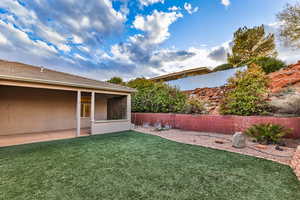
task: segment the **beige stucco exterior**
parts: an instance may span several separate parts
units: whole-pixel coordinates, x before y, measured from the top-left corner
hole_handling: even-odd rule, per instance
[[[0,86],[0,92],[1,96],[0,101],[0,135],[22,134],[23,133],[38,132],[47,131],[72,129],[76,127],[76,92],[43,89],[29,88],[5,86]]]
[[[1,85],[0,83],[0,95],[1,93],[0,102],[0,135],[10,135],[27,133],[51,131],[74,129],[77,127],[76,121],[77,121],[76,117],[77,91],[69,90],[64,90],[55,88],[47,89],[42,87],[24,87]],[[103,95],[100,91],[96,91],[95,100],[95,121],[102,121],[107,119],[107,96]],[[103,128],[98,125],[97,131],[100,133],[107,132],[114,132],[120,130],[127,130],[130,121],[127,118],[127,127],[122,124],[115,123],[108,125],[102,122]],[[80,118],[80,128],[88,128],[92,126],[91,117]],[[113,128],[117,126],[119,127],[117,129]],[[107,94],[105,90],[103,94]],[[108,94],[116,94],[110,92]],[[131,111],[127,109],[127,113]],[[130,112],[129,114],[126,116],[130,116]]]

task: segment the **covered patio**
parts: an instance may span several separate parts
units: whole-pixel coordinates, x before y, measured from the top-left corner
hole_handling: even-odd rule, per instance
[[[100,93],[101,92],[73,91],[69,91],[26,87],[6,86],[0,85],[0,92],[3,94],[0,100],[0,110],[2,114],[0,117],[0,147],[21,144],[71,138],[112,132],[116,132],[130,129],[130,116],[128,106],[130,99],[127,95]]]
[[[67,74],[46,69],[17,63],[0,62],[0,92],[1,96],[0,101],[0,146],[5,146],[60,139],[62,139],[130,130],[131,124],[131,94],[134,90],[126,87]]]

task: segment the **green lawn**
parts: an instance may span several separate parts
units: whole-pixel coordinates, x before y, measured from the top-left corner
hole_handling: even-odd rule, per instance
[[[7,200],[45,199],[72,200],[82,199],[86,200],[93,199],[97,200],[110,199],[122,200],[145,199],[165,200],[170,199],[193,199],[197,200],[206,199],[214,200],[223,199],[232,200],[236,199],[267,200],[300,200],[300,184],[289,167],[269,161],[227,152],[173,142],[155,136],[147,135],[131,131],[126,132],[50,142],[4,148],[0,148],[0,199]]]

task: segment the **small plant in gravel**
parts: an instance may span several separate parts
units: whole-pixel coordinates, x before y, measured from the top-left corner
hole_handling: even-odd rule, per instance
[[[251,137],[254,137],[258,143],[265,144],[279,144],[282,138],[283,137],[289,133],[290,133],[291,129],[288,129],[283,126],[275,124],[267,123],[265,124],[258,124],[254,125],[246,130],[245,133],[247,135]]]

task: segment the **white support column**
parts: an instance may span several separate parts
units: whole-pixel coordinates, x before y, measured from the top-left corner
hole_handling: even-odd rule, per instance
[[[90,115],[91,121],[91,134],[93,134],[94,130],[93,132],[93,128],[95,119],[95,92],[92,92],[91,95],[91,117]]]
[[[76,136],[78,137],[80,136],[81,124],[81,91],[77,91],[77,109],[76,113],[77,127]]]
[[[127,97],[127,118],[130,123],[131,123],[131,94],[128,94]]]

